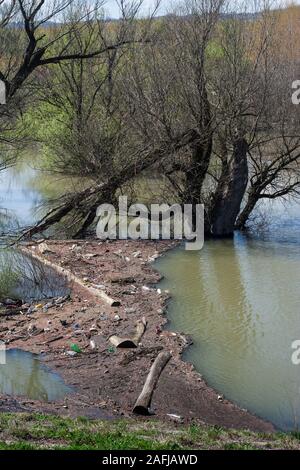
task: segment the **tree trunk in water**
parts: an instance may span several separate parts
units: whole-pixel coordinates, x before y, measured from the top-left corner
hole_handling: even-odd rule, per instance
[[[223,165],[222,173],[213,201],[212,208],[210,214],[210,234],[214,237],[228,237],[233,235],[236,220],[240,211],[240,207],[247,187],[248,179],[248,165],[247,160],[248,144],[244,138],[240,138],[235,141],[233,154],[229,162]]]
[[[200,203],[200,200],[203,183],[209,166],[212,150],[212,139],[210,136],[206,143],[195,143],[193,146],[193,154],[192,163],[191,167],[187,170],[185,174],[186,178],[186,186],[184,198],[184,203],[192,204],[194,205]]]
[[[241,212],[239,216],[235,225],[236,230],[241,230],[245,229],[246,224],[249,218],[259,199],[259,194],[254,193],[252,195],[250,191],[248,198],[248,200],[245,206]]]

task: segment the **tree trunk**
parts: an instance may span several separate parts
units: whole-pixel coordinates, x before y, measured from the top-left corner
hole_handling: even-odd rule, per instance
[[[213,200],[212,208],[210,214],[210,234],[214,237],[229,237],[233,235],[236,220],[240,211],[240,207],[247,187],[248,179],[248,165],[247,160],[248,144],[244,138],[240,138],[235,141],[233,154],[229,162],[223,166],[222,174],[215,194]]]
[[[212,150],[212,141],[211,136],[206,143],[197,142],[193,145],[192,152],[193,152],[192,159],[192,163],[189,169],[185,172],[186,182],[186,186],[184,198],[184,203],[189,204],[199,204],[200,200],[203,183],[209,166]]]
[[[248,198],[248,200],[245,206],[238,217],[235,227],[237,230],[241,230],[245,229],[246,224],[259,199],[259,194],[251,194],[251,192],[250,191]]]
[[[185,182],[185,191],[183,199],[183,202],[187,204],[192,204],[195,210],[195,205],[201,203],[201,194],[203,185],[209,166],[211,158],[213,145],[213,136],[211,112],[210,102],[209,101],[205,82],[202,85],[202,109],[199,116],[198,133],[198,138],[191,142],[190,148],[192,152],[192,160],[190,166],[185,172],[186,181]]]

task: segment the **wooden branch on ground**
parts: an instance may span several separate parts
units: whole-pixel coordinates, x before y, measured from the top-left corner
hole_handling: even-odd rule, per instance
[[[171,358],[170,352],[161,352],[156,359],[152,365],[148,375],[141,393],[138,398],[134,406],[133,411],[134,413],[142,415],[147,415],[151,414],[149,409],[151,404],[152,397],[160,376],[163,370]]]
[[[109,338],[109,340],[115,347],[120,348],[137,348],[141,340],[141,339],[145,332],[147,326],[147,322],[145,318],[143,317],[142,319],[137,321],[135,334],[131,337],[122,338],[114,335]]]

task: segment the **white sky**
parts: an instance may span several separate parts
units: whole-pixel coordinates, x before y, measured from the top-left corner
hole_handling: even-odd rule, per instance
[[[230,0],[230,10],[233,11],[239,8],[242,4],[247,5],[246,9],[248,12],[255,11],[256,9],[255,5],[263,3],[263,0]],[[115,18],[119,17],[119,9],[118,4],[116,0],[106,0],[105,7],[108,17]],[[162,15],[170,11],[170,7],[176,3],[180,3],[180,0],[160,0],[160,6],[158,11],[158,15]],[[275,8],[279,6],[279,5],[284,6],[291,3],[300,4],[300,0],[266,0]],[[157,2],[154,0],[144,0],[141,12],[145,14],[149,13],[149,11],[153,11],[154,6]]]
[[[119,17],[120,10],[118,6],[118,4],[116,0],[107,0],[104,7],[106,12],[107,12],[107,16],[114,18]],[[153,8],[155,4],[155,0],[144,0],[142,8],[142,13],[148,13],[149,11],[153,11]],[[160,5],[159,14],[163,14],[167,11],[163,4],[171,3],[167,0],[162,0]]]

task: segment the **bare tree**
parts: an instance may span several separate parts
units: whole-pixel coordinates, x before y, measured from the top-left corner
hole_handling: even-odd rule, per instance
[[[191,188],[191,180],[192,174],[195,187],[193,191],[195,200],[199,203],[202,184],[210,158],[210,146],[207,126],[211,125],[206,100],[204,65],[205,51],[211,30],[217,19],[221,2],[196,0],[183,13],[189,12],[193,19],[187,19],[182,15],[163,22],[162,34],[157,30],[158,22],[154,24],[150,43],[139,47],[132,46],[125,58],[117,54],[107,56],[105,77],[101,85],[91,84],[92,96],[96,91],[97,99],[93,101],[92,126],[88,115],[83,118],[81,74],[77,75],[74,84],[74,65],[63,66],[72,95],[71,113],[75,112],[78,123],[78,100],[80,96],[80,128],[83,124],[84,134],[80,131],[80,139],[68,139],[69,150],[65,145],[61,146],[63,168],[70,154],[70,167],[82,174],[90,174],[97,184],[96,189],[81,192],[80,207],[73,202],[78,199],[76,194],[65,197],[61,205],[42,222],[39,229],[44,229],[68,214],[72,214],[72,220],[78,222],[81,216],[83,222],[76,236],[82,236],[95,218],[97,206],[102,202],[110,202],[118,189],[154,164],[165,165],[170,161],[187,156],[185,188]],[[100,140],[106,126],[107,118],[114,121],[114,132],[108,140]],[[181,192],[181,197],[189,200],[184,187]],[[116,83],[115,78],[116,73],[122,73],[121,77]],[[188,55],[190,55],[190,69],[186,64]],[[86,151],[79,156],[83,143]],[[202,47],[194,47],[198,40]],[[173,31],[176,31],[176,42],[173,37]],[[189,38],[188,46],[184,43]],[[99,98],[101,103],[99,113]],[[168,176],[171,178],[172,169]],[[89,73],[90,78],[94,75]]]
[[[103,13],[104,0],[84,2],[79,0],[17,0],[14,14],[9,17],[4,24],[6,30],[11,26],[18,30],[22,24],[23,34],[18,34],[23,53],[14,50],[14,58],[10,55],[6,61],[6,67],[0,71],[0,77],[7,85],[7,99],[11,98],[22,85],[27,78],[39,67],[60,63],[67,60],[89,59],[100,55],[110,50],[114,50],[127,44],[134,40],[130,35],[130,28],[126,30],[128,36],[124,35],[117,43],[112,43],[108,40],[104,40],[106,25],[102,15]],[[83,52],[75,51],[73,46],[79,31],[83,34],[95,23],[100,27],[97,33],[98,41],[94,49],[88,49]],[[133,15],[137,7],[127,9],[123,7],[123,15]],[[47,28],[51,22],[55,23],[50,30],[51,34],[47,34]],[[13,19],[14,25],[10,24]]]
[[[221,24],[218,33],[215,55],[215,66],[211,76],[211,106],[215,111],[217,127],[214,137],[213,156],[209,172],[210,183],[207,187],[207,194],[203,196],[207,206],[209,232],[214,236],[231,236],[235,228],[243,228],[260,198],[269,198],[281,197],[288,194],[298,194],[299,185],[298,180],[299,140],[296,127],[295,110],[291,109],[290,87],[292,82],[292,72],[290,64],[279,61],[276,53],[278,12],[270,10],[264,3],[265,9],[260,10],[255,19],[250,21],[246,15],[232,15]]]
[[[223,4],[223,0],[193,0],[185,2],[183,6],[175,10],[175,14],[167,17],[158,23],[156,33],[148,47],[134,51],[131,67],[125,73],[125,85],[128,91],[128,108],[131,112],[131,117],[135,132],[142,141],[172,140],[174,135],[193,130],[195,139],[188,148],[184,148],[184,153],[177,154],[174,159],[160,162],[168,178],[178,193],[181,201],[195,204],[201,202],[201,190],[210,160],[212,148],[213,118],[208,97],[207,84],[206,57],[208,47]]]
[[[221,23],[215,41],[215,52],[212,60],[215,64],[211,76],[211,103],[215,111],[217,126],[214,138],[213,159],[218,171],[214,175],[217,183],[214,191],[207,201],[207,211],[209,231],[213,236],[232,236],[235,224],[248,183],[248,154],[252,139],[265,117],[265,107],[267,95],[269,91],[269,75],[268,62],[270,27],[269,29],[270,17],[265,13],[253,22],[238,15],[227,18]]]
[[[69,62],[58,60],[61,83],[51,87],[50,83],[55,74],[47,69],[48,77],[41,79],[42,84],[49,83],[50,93],[43,98],[56,109],[62,108],[67,118],[68,138],[57,139],[54,148],[56,171],[85,175],[91,180],[89,186],[62,196],[54,205],[49,212],[27,235],[38,233],[69,216],[78,228],[74,236],[83,236],[95,218],[97,206],[103,202],[111,202],[124,186],[146,170],[157,169],[165,174],[181,202],[206,203],[206,229],[208,234],[217,237],[232,236],[235,227],[242,229],[259,200],[298,194],[299,186],[298,162],[299,142],[297,135],[298,120],[290,108],[287,87],[291,74],[288,65],[276,56],[276,24],[278,12],[271,11],[265,1],[258,14],[225,14],[222,0],[193,0],[186,2],[184,8],[173,15],[153,21],[150,41],[148,22],[131,22],[109,34],[101,25],[102,53],[91,57],[89,64],[84,63],[88,47],[95,47],[95,22],[85,28],[85,36],[71,30],[72,41],[67,40]],[[112,47],[108,44],[125,44],[128,33],[132,40],[125,55],[120,47]],[[148,38],[141,48],[134,43],[141,33]],[[52,49],[53,54],[61,46],[59,40]],[[66,58],[65,52],[60,49],[58,56]]]
[[[120,20],[122,35],[111,35],[109,23],[105,20],[104,10],[105,0],[91,0],[87,2],[80,0],[0,0],[0,80],[5,84],[6,92],[6,105],[0,106],[0,144],[6,145],[5,150],[2,154],[2,169],[14,163],[15,157],[11,151],[21,141],[23,145],[25,132],[22,126],[22,118],[26,105],[36,99],[31,86],[33,80],[43,80],[50,67],[66,62],[88,60],[114,52],[132,42],[141,40],[132,34],[132,22],[142,2],[138,0],[127,3],[123,0],[120,3],[121,16]],[[75,48],[79,46],[78,41],[79,37],[86,37],[85,48]],[[88,43],[88,38],[93,38],[93,43]]]

